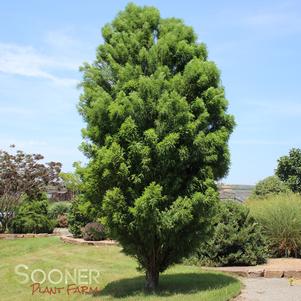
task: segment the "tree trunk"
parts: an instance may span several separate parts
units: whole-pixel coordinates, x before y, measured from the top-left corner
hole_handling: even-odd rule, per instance
[[[151,268],[146,271],[146,282],[145,286],[146,290],[151,291],[155,291],[157,289],[159,281],[159,273],[155,268]]]

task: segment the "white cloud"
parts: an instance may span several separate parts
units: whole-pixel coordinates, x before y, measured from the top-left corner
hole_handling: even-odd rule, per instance
[[[59,85],[68,86],[74,86],[77,84],[77,80],[70,78],[60,77],[53,74],[53,71],[48,70],[77,70],[78,65],[74,63],[63,58],[52,57],[41,54],[37,50],[30,46],[22,46],[14,44],[10,44],[0,43],[0,72],[7,74],[41,78],[49,80]]]
[[[73,50],[76,46],[77,48],[81,46],[81,44],[70,34],[70,30],[54,30],[47,32],[45,36],[45,41],[51,48],[55,49],[64,50],[68,50],[68,51],[73,48]]]

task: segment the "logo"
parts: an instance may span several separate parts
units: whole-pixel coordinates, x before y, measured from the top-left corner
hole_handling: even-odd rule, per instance
[[[31,270],[26,264],[20,264],[15,267],[15,273],[18,277],[18,281],[22,284],[29,284],[32,295],[43,294],[52,295],[65,294],[69,295],[80,294],[94,294],[100,291],[100,289],[97,285],[99,284],[100,272],[95,269],[87,269],[83,268],[79,269],[65,269],[61,270],[56,268],[48,270],[40,269],[40,268]]]

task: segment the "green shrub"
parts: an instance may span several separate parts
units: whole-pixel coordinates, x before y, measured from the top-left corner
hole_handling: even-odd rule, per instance
[[[52,203],[49,207],[49,217],[52,219],[56,219],[61,215],[68,214],[69,210],[70,210],[71,204],[70,202],[54,202],[56,203]]]
[[[91,241],[97,241],[102,240],[106,237],[105,236],[104,226],[97,222],[91,222],[86,225],[83,230],[83,236],[84,240]]]
[[[289,191],[289,189],[285,183],[280,180],[277,176],[270,176],[258,182],[254,188],[252,192],[251,199],[262,198],[264,198],[270,195],[285,193]]]
[[[96,220],[96,216],[95,209],[92,207],[90,202],[85,200],[82,196],[78,196],[72,203],[68,215],[68,226],[69,230],[73,235],[75,237],[82,237],[82,232],[81,230],[85,225],[94,220]]]
[[[198,263],[204,265],[222,266],[235,265],[254,265],[264,263],[267,257],[267,250],[265,238],[262,234],[260,226],[249,213],[249,209],[245,206],[234,201],[224,201],[219,203],[219,211],[216,217],[214,232],[211,238],[201,244],[196,254],[196,258],[189,259],[194,261],[197,259]]]
[[[268,240],[270,252],[273,256],[280,257],[286,257],[291,256],[300,257],[301,253],[301,199],[300,195],[292,193],[286,193],[288,194],[274,195],[262,200],[256,200],[248,201],[247,204],[251,211],[251,213],[262,226],[265,234]]]
[[[55,221],[51,220],[48,216],[48,202],[46,199],[36,200],[25,199],[21,204],[17,210],[16,214],[11,223],[9,228],[11,232],[16,233],[52,233],[55,226]]]

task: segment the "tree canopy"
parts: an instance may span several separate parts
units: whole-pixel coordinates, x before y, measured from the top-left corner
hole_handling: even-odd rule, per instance
[[[11,152],[0,150],[0,222],[2,231],[6,230],[7,225],[12,218],[16,207],[20,202],[23,196],[27,196],[28,199],[35,199],[40,197],[42,193],[44,193],[47,185],[59,185],[60,183],[59,174],[61,170],[61,163],[57,162],[43,163],[39,162],[45,158],[39,154],[27,154],[20,150],[15,152]],[[15,147],[13,144],[12,149]]]
[[[301,193],[301,149],[296,148],[292,148],[289,153],[288,155],[280,157],[278,161],[278,165],[276,169],[276,174],[282,181],[286,183],[289,188],[294,192],[296,192]]]
[[[89,159],[87,166],[80,169],[85,197],[97,206],[101,205],[101,213],[112,237],[118,239],[126,253],[136,258],[140,266],[146,273],[146,288],[155,289],[158,283],[159,273],[193,251],[200,240],[204,239],[209,230],[217,196],[215,181],[225,176],[228,171],[230,160],[228,140],[234,126],[234,118],[226,112],[228,105],[220,78],[220,73],[214,62],[208,60],[206,45],[198,42],[195,31],[177,18],[162,19],[158,10],[153,7],[140,7],[130,3],[111,23],[104,26],[102,30],[103,42],[97,49],[95,62],[90,64],[86,63],[82,66],[83,78],[81,85],[83,89],[79,104],[79,111],[86,123],[86,128],[82,132],[85,139],[81,147]]]
[[[73,193],[74,195],[79,193],[80,191],[81,182],[79,174],[70,172],[61,172],[59,176],[62,180],[64,187]]]
[[[252,198],[265,198],[270,195],[272,195],[284,193],[289,191],[288,187],[284,182],[280,180],[278,176],[269,176],[262,180],[257,183],[256,184],[252,192],[251,197]]]

